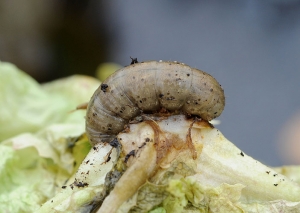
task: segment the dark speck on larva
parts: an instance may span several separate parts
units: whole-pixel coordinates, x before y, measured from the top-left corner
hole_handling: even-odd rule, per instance
[[[108,85],[106,84],[101,84],[101,86],[100,87],[103,92],[106,92],[106,90],[108,87]]]
[[[209,121],[219,116],[223,111],[225,104],[225,98],[223,89],[217,81],[210,75],[200,70],[192,68],[187,65],[178,62],[150,61],[140,63],[136,62],[117,71],[105,80],[95,92],[91,99],[88,106],[86,120],[86,132],[92,144],[103,142],[110,142],[115,138],[118,133],[122,131],[129,122],[131,120],[138,116],[143,112],[151,113],[157,112],[163,109],[170,114],[178,113],[201,117],[204,120]]]

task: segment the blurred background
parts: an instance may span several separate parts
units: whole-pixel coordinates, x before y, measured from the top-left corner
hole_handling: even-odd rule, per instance
[[[124,66],[130,63],[130,56],[137,57],[139,61],[156,60],[176,60],[212,74],[224,88],[226,97],[226,107],[219,119],[221,123],[218,127],[226,137],[247,154],[271,166],[278,166],[286,164],[300,164],[300,0],[226,0],[201,1],[185,0],[161,1],[157,0],[147,1],[88,0],[84,1],[72,0],[29,0],[22,4],[16,0],[0,0],[0,60],[13,63],[40,82],[45,82],[74,74],[83,74],[95,76],[95,72],[98,66],[106,62],[112,62]]]

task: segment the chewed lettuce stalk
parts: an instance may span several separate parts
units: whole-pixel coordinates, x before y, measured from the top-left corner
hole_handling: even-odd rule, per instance
[[[75,194],[86,190],[87,194],[93,190],[93,195],[89,196],[77,206],[77,210],[91,212],[105,213],[142,212],[160,213],[165,212],[285,212],[299,212],[300,206],[300,187],[298,183],[283,175],[276,169],[269,168],[246,154],[225,138],[220,131],[207,122],[189,119],[182,115],[176,115],[165,119],[152,117],[138,124],[131,124],[129,130],[118,135],[119,145],[116,140],[113,148],[110,144],[96,144],[79,168],[71,184],[53,199],[55,206],[48,202],[39,211],[46,212],[50,208],[56,212],[70,212],[75,211],[73,204],[77,202]]]

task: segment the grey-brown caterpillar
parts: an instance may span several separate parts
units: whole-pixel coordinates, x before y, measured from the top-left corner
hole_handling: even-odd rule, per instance
[[[122,131],[129,122],[131,120],[142,113],[154,113],[164,109],[170,112],[180,114],[195,115],[200,117],[205,120],[209,121],[219,116],[223,111],[225,104],[225,99],[224,92],[219,83],[210,75],[200,70],[192,68],[182,63],[165,61],[146,61],[148,62],[135,63],[117,71],[106,79],[95,92],[88,105],[86,119],[86,130],[89,140],[93,145],[99,142],[109,142],[115,138],[118,133]]]

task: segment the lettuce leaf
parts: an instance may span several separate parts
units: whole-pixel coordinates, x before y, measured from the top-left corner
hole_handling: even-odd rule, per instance
[[[33,133],[51,124],[58,123],[76,123],[82,126],[83,131],[85,124],[84,119],[85,111],[77,111],[71,114],[71,111],[81,104],[88,101],[93,93],[100,84],[100,82],[93,78],[85,76],[72,76],[42,85],[38,84],[35,80],[25,73],[18,69],[15,65],[5,62],[0,62],[0,92],[0,105],[1,109],[0,113],[1,117],[0,122],[0,141],[24,132],[31,132]],[[78,135],[84,132],[82,131],[78,133]]]
[[[80,164],[91,148],[90,144],[85,136],[79,137],[85,132],[84,119],[85,111],[78,111],[72,112],[78,105],[89,100],[95,89],[99,86],[100,82],[93,78],[85,76],[73,76],[41,85],[29,76],[10,63],[0,62],[0,102],[1,106],[0,117],[0,153],[1,157],[0,166],[0,209],[4,212],[32,212],[40,208],[40,206],[55,195],[61,188],[76,172]]]
[[[53,125],[36,134],[26,133],[17,136],[3,141],[0,145],[0,153],[2,157],[0,164],[0,208],[5,212],[31,212],[38,209],[41,205],[56,194],[64,184],[76,171],[75,162],[82,161],[83,158],[89,151],[90,146],[87,139],[85,139],[85,149],[81,149],[79,153],[75,148],[77,144],[72,148],[68,147],[68,139],[63,136],[67,134],[71,137],[70,129],[77,135],[78,126],[75,125],[71,126]],[[56,139],[47,140],[44,135],[53,136],[53,131],[59,127],[61,132],[66,132],[63,134],[55,134]]]

